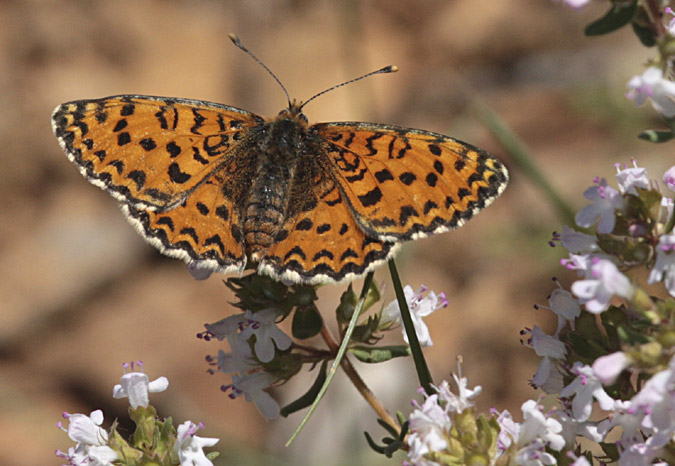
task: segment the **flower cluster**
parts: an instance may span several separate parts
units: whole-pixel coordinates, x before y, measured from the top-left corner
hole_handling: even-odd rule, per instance
[[[408,449],[408,461],[403,463],[413,466],[427,466],[441,464],[488,464],[496,454],[496,440],[499,428],[494,419],[489,421],[483,416],[476,416],[473,400],[481,393],[481,387],[477,386],[472,389],[467,388],[468,383],[466,378],[461,376],[461,366],[458,374],[453,375],[458,394],[453,393],[448,382],[444,380],[439,386],[434,386],[435,393],[428,395],[420,390],[425,399],[421,405],[416,401],[412,402],[414,408],[407,421],[409,432],[406,438]]]
[[[562,435],[571,443],[577,434],[600,443],[616,427],[621,427],[621,436],[615,448],[606,447],[603,462],[617,461],[620,465],[649,465],[655,461],[672,460],[675,449],[675,360],[673,354],[675,347],[675,262],[673,224],[673,199],[662,191],[672,190],[674,166],[663,175],[664,189],[633,161],[633,166],[617,166],[616,189],[604,179],[597,179],[584,194],[591,203],[580,210],[575,219],[579,227],[596,229],[592,235],[565,227],[561,234],[554,234],[552,245],[561,244],[570,254],[560,263],[580,276],[567,292],[557,280],[558,288],[549,296],[549,306],[535,306],[553,311],[558,316],[558,327],[552,335],[547,335],[538,327],[523,332],[527,337],[525,341],[541,358],[539,367],[532,381],[533,385],[559,397],[564,408],[560,411],[566,418]],[[605,415],[600,422],[590,420],[594,407]],[[654,287],[663,284],[662,292]]]
[[[490,418],[476,416],[472,401],[481,389],[467,390],[466,378],[454,376],[460,393],[453,395],[444,381],[422,404],[415,403],[407,425],[408,462],[412,465],[486,464],[535,466],[560,464],[591,465],[596,459],[602,464],[615,462],[622,466],[636,466],[675,463],[675,290],[675,236],[673,232],[673,199],[666,193],[673,189],[674,167],[665,172],[662,186],[634,162],[632,166],[617,166],[616,187],[604,179],[597,179],[584,194],[589,203],[576,214],[576,224],[587,232],[566,227],[552,238],[551,246],[562,245],[569,254],[560,264],[579,275],[568,291],[558,279],[546,306],[535,306],[555,313],[558,321],[555,332],[550,335],[537,326],[523,330],[523,342],[541,358],[531,384],[558,398],[560,406],[546,410],[540,400],[529,400],[522,404],[522,422],[516,422],[510,412],[493,410]],[[579,438],[599,444],[603,451],[583,452]],[[605,443],[616,437],[616,443]]]
[[[244,311],[205,326],[206,330],[197,336],[201,339],[227,341],[230,350],[219,349],[217,355],[207,356],[211,374],[222,373],[231,375],[231,382],[220,387],[232,399],[242,396],[248,401],[252,401],[263,416],[268,419],[285,416],[309,405],[315,398],[317,391],[316,387],[301,398],[282,408],[269,393],[269,389],[284,383],[299,372],[305,363],[315,368],[321,362],[317,379],[322,381],[326,370],[325,363],[335,357],[337,345],[332,339],[315,304],[316,298],[315,287],[297,285],[289,288],[257,273],[238,278],[230,278],[226,283],[235,293],[238,299],[235,305]],[[407,356],[411,353],[408,345],[380,346],[381,333],[397,328],[401,319],[400,303],[395,300],[373,313],[366,312],[381,299],[378,287],[372,284],[366,296],[362,315],[351,336],[348,346],[349,353],[359,360],[368,363],[384,362],[395,357]],[[429,331],[422,318],[447,305],[445,293],[436,294],[424,285],[415,291],[409,285],[403,289],[418,340],[423,347],[432,345]],[[344,335],[345,329],[355,310],[358,299],[350,286],[342,296],[336,314],[340,335]],[[328,349],[308,345],[299,341],[321,334],[328,345]],[[285,333],[278,325],[287,318],[291,321],[292,337]],[[404,341],[409,342],[402,327]]]
[[[130,406],[130,416],[137,426],[137,431],[133,434],[128,442],[119,434],[114,426],[109,432],[101,427],[104,419],[102,410],[95,410],[89,415],[64,413],[63,417],[69,421],[67,427],[60,422],[56,424],[77,444],[66,451],[57,450],[55,455],[66,460],[70,466],[134,466],[144,464],[194,466],[213,466],[212,461],[219,453],[204,454],[203,448],[215,445],[220,440],[213,438],[203,438],[195,435],[198,429],[204,427],[201,423],[197,425],[190,421],[186,421],[175,429],[170,418],[162,421],[157,418],[155,409],[149,403],[149,394],[163,391],[168,388],[168,381],[164,376],[150,382],[146,374],[142,372],[142,361],[136,364],[140,371],[133,371],[133,363],[124,365],[125,373],[113,390],[113,398],[128,398]]]

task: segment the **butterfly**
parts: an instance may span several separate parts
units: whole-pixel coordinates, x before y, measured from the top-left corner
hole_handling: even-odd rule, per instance
[[[268,119],[238,108],[205,101],[137,95],[120,95],[98,99],[73,101],[57,106],[52,117],[52,129],[65,153],[87,179],[119,200],[124,214],[146,240],[164,254],[187,261],[194,269],[241,274],[248,263],[257,264],[258,272],[288,283],[311,284],[349,281],[365,274],[393,256],[401,243],[459,227],[503,193],[509,176],[503,164],[483,150],[441,134],[398,126],[359,122],[309,123],[302,111],[304,104],[292,102],[275,117]],[[366,75],[396,71],[393,66]]]

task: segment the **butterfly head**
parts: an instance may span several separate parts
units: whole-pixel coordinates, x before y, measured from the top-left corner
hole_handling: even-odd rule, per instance
[[[305,123],[303,124],[308,124],[308,120],[306,116],[302,112],[303,103],[299,102],[294,99],[291,103],[290,101],[288,108],[284,109],[278,114],[277,119],[290,119],[300,121]]]

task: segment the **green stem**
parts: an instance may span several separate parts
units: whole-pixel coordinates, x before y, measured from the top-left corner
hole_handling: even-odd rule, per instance
[[[401,313],[404,328],[409,341],[410,348],[420,384],[428,395],[436,394],[431,385],[433,382],[430,372],[423,355],[421,346],[417,337],[412,319],[398,273],[393,258],[388,263],[394,288]]]
[[[331,382],[344,356],[361,312],[369,289],[370,289],[373,278],[373,272],[369,272],[365,277],[362,291],[346,331],[343,338],[338,352],[328,373],[325,381],[312,405],[296,430],[285,445],[287,448],[294,440],[305,425],[315,410]]]

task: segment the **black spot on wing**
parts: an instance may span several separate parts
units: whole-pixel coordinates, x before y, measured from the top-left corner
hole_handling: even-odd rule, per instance
[[[166,144],[166,149],[172,159],[176,157],[180,154],[182,150],[181,147],[174,142],[173,141]]]
[[[132,170],[127,176],[126,174],[126,178],[131,179],[136,185],[136,189],[140,191],[144,185],[146,181],[146,173],[140,170]]]
[[[376,178],[378,182],[382,183],[389,180],[394,180],[394,178],[390,171],[385,168],[375,173],[375,178]]]
[[[375,187],[375,188],[363,195],[359,195],[358,198],[361,203],[364,207],[369,207],[375,205],[379,203],[383,196],[383,195],[379,187]]]
[[[151,138],[145,138],[138,142],[145,151],[150,151],[156,148],[156,144],[154,140]]]
[[[306,255],[300,246],[296,246],[293,248],[284,256],[283,261],[285,261],[289,258],[294,255],[297,255],[303,259],[306,259]]]
[[[127,132],[123,132],[118,135],[118,139],[117,142],[118,146],[123,146],[129,143],[130,143],[131,139],[130,134]]]
[[[404,184],[408,186],[409,186],[416,180],[416,176],[411,172],[404,172],[399,176],[399,180]]]
[[[192,176],[180,170],[180,165],[174,162],[169,166],[168,173],[171,181],[175,183],[182,184],[188,181]]]
[[[307,231],[311,229],[313,225],[313,222],[308,218],[304,218],[296,225],[295,230],[302,231]]]

